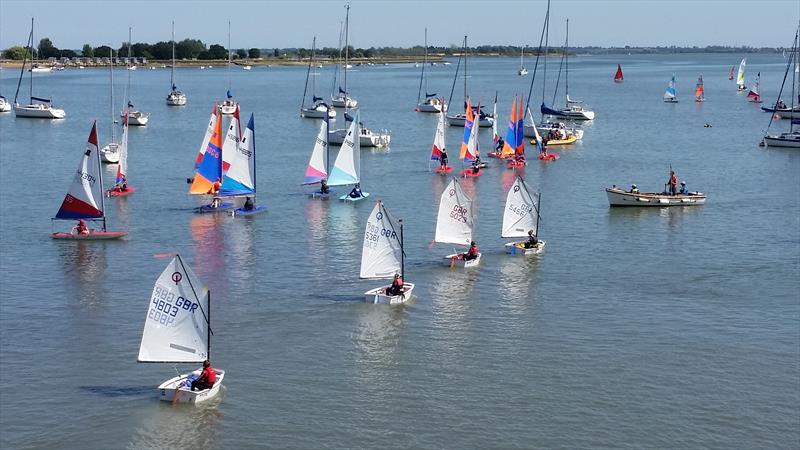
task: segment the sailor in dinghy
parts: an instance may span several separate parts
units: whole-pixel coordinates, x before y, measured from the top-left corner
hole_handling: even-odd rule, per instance
[[[474,224],[472,201],[463,190],[457,179],[453,178],[441,195],[437,218],[434,242],[470,246],[468,252],[458,252],[444,256],[444,262],[452,268],[456,266],[463,268],[475,267],[480,264],[481,255],[472,237]]]
[[[360,189],[360,141],[359,137],[361,126],[359,119],[359,113],[356,112],[355,120],[353,120],[342,144],[327,181],[327,185],[332,186],[343,186],[353,184],[356,186],[349,193],[339,197],[341,201],[354,202],[362,200],[368,197],[370,193],[364,192]]]
[[[416,284],[404,282],[403,222],[394,219],[379,199],[371,213],[366,224],[362,252],[362,257],[359,277],[363,279],[382,279],[395,277],[393,283],[388,286],[383,286],[369,290],[364,295],[365,302],[370,303],[401,304],[410,300]]]
[[[539,211],[541,194],[533,196],[523,178],[518,176],[507,195],[501,233],[502,238],[514,238],[527,237],[527,241],[518,241],[505,244],[506,253],[527,255],[541,253],[545,245],[545,241],[538,239],[539,223],[540,216]]]

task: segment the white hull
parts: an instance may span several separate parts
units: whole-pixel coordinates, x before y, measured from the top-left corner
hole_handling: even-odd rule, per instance
[[[663,101],[667,103],[676,103],[679,101],[675,98],[665,98]]]
[[[465,118],[463,114],[461,114],[454,116],[447,116],[448,125],[452,126],[465,127]],[[494,122],[494,117],[487,116],[479,120],[479,127],[491,127]]]
[[[120,158],[119,151],[119,143],[109,143],[100,150],[102,162],[107,163],[118,163]]]
[[[158,386],[160,400],[169,402],[197,404],[210,400],[218,394],[224,378],[225,371],[221,370],[216,370],[216,381],[214,385],[211,389],[200,391],[192,391],[188,388],[184,387],[177,389],[175,388],[191,374],[199,376],[201,371],[196,369],[196,371],[171,378]]]
[[[166,101],[167,105],[172,106],[184,106],[187,102],[187,98],[185,94],[181,93],[176,93],[172,92],[166,97]]]
[[[765,136],[763,140],[765,145],[771,147],[781,147],[800,148],[800,132],[796,132],[792,133],[782,133],[776,136]]]
[[[231,100],[226,100],[221,103],[219,107],[219,111],[224,115],[231,115],[235,112],[237,104],[237,103]]]
[[[404,283],[404,295],[389,296],[384,293],[389,286],[385,286],[373,289],[364,294],[366,303],[381,304],[401,304],[410,300],[413,294],[413,290],[416,284],[410,283]]]
[[[581,121],[588,120],[592,120],[596,117],[594,111],[581,109],[577,110],[573,108],[569,110],[561,110],[559,114],[546,114],[552,117],[556,117],[561,118],[568,120],[577,120]]]
[[[482,253],[478,253],[477,258],[470,260],[466,260],[461,257],[462,253],[456,253],[443,257],[445,265],[452,267],[466,268],[477,267],[480,263]]]
[[[448,105],[443,103],[437,99],[431,99],[417,105],[417,112],[435,113],[446,112],[448,108]]]
[[[387,131],[375,132],[366,128],[362,128],[359,137],[361,147],[385,147],[389,145],[391,141],[391,136]],[[329,135],[329,144],[336,145],[341,145],[346,135],[347,131],[346,129],[338,129],[336,130],[332,130]]]
[[[648,193],[644,192],[638,193],[630,193],[618,188],[607,188],[606,190],[610,206],[658,207],[679,206],[686,206],[701,205],[705,203],[706,195],[698,192],[693,192],[686,195],[678,195],[674,196],[660,193]]]
[[[525,248],[524,244],[527,241],[522,241],[518,242],[509,243],[505,244],[505,249],[506,253],[514,255],[530,255],[539,254],[543,252],[546,242],[544,241],[539,241],[535,247],[529,248]]]
[[[331,102],[332,106],[338,108],[344,108],[353,109],[357,107],[358,101],[352,98],[343,96],[339,96],[332,99]]]
[[[518,76],[524,76],[528,74],[528,70],[526,68],[522,68],[518,70]]]
[[[547,124],[541,124],[536,127],[538,132],[540,136],[546,136],[550,131],[557,130],[556,124],[545,123]],[[567,136],[574,135],[576,138],[576,140],[581,140],[584,134],[584,130],[575,128],[566,128]],[[524,128],[524,136],[528,138],[535,138],[534,128],[533,126],[525,125]]]
[[[65,116],[65,112],[63,109],[55,108],[49,105],[41,104],[35,104],[31,105],[14,105],[15,117],[52,119],[63,119]]]
[[[30,69],[29,68],[29,72],[36,73],[51,73],[52,71],[52,67],[35,67]]]
[[[328,109],[321,105],[313,108],[301,108],[301,117],[307,118],[318,119],[325,119],[325,113],[327,112],[329,118],[336,118],[336,113],[335,109],[331,108]]]
[[[788,108],[784,109],[778,109],[773,113],[783,119],[800,118],[800,108],[795,108],[794,110]]]
[[[128,126],[146,126],[149,120],[149,114],[139,111],[130,111],[128,114]],[[124,118],[125,112],[123,111],[120,116]]]
[[[0,99],[0,113],[3,112],[9,112],[11,109],[11,105],[8,101],[4,99]]]

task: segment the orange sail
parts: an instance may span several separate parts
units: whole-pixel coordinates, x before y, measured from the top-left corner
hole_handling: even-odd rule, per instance
[[[218,188],[222,177],[222,121],[217,114],[213,132],[208,143],[202,159],[198,165],[189,193],[198,195],[207,194],[216,194],[215,190]]]
[[[516,134],[517,122],[517,97],[514,95],[506,137],[500,156],[502,158],[508,158],[514,155],[516,146]]]
[[[468,96],[466,103],[465,116],[464,133],[460,149],[460,154],[459,159],[463,159],[467,153],[468,149],[468,145],[469,139],[474,122],[475,116],[472,110],[470,98]]]

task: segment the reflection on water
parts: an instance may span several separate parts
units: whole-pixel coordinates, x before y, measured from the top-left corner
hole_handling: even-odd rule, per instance
[[[507,255],[500,258],[500,278],[498,283],[503,301],[517,313],[523,313],[530,303],[535,297],[535,289],[540,255]]]
[[[226,280],[224,254],[225,248],[222,233],[222,225],[226,218],[226,214],[214,213],[208,214],[194,214],[190,222],[190,232],[193,243],[194,257],[191,267],[204,283],[211,283],[211,280]]]
[[[230,266],[229,275],[230,280],[233,285],[232,288],[249,289],[255,284],[256,251],[255,238],[255,230],[256,222],[247,217],[243,220],[234,219],[227,223],[225,236],[234,256],[228,260],[228,265]]]
[[[308,231],[305,235],[308,240],[308,248],[306,255],[311,264],[312,272],[315,276],[321,276],[327,272],[327,268],[326,264],[327,260],[329,245],[327,244],[328,232],[328,216],[330,200],[323,200],[311,198],[306,201],[304,213],[305,213]]]
[[[216,398],[197,406],[181,404],[173,405],[169,402],[151,401],[142,412],[141,423],[134,431],[130,441],[126,447],[130,449],[199,449],[216,448],[218,443],[218,436],[223,430],[224,416],[217,407],[224,397],[224,385],[220,393]]]
[[[433,307],[433,322],[438,328],[447,329],[460,329],[467,323],[466,314],[472,304],[471,294],[478,277],[478,271],[473,269],[455,268],[451,269],[444,266],[436,269],[436,278],[432,285],[431,300]]]
[[[408,318],[407,305],[397,306],[364,304],[359,306],[358,329],[353,339],[357,353],[356,360],[365,380],[373,380],[383,373],[382,368],[395,365],[397,361],[396,352],[403,335],[402,331]]]
[[[59,256],[65,275],[64,280],[72,285],[71,291],[78,293],[78,300],[80,305],[89,309],[94,309],[104,305],[104,294],[103,281],[107,264],[106,259],[106,244],[116,245],[120,243],[109,242],[75,241],[73,242],[57,242]]]
[[[331,221],[329,228],[328,245],[338,250],[358,248],[360,252],[364,229],[358,225],[357,209],[360,203],[368,202],[368,199],[355,204],[345,204],[333,205],[329,211],[329,217]]]

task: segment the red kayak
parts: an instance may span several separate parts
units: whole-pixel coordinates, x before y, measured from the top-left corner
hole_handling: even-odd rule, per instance
[[[112,188],[106,191],[106,193],[108,197],[120,197],[129,195],[135,192],[135,188],[131,187],[127,187],[129,188],[123,189]]]
[[[51,234],[51,238],[63,240],[109,240],[118,239],[128,234],[127,232],[121,231],[92,231],[85,234],[78,234],[59,232]]]
[[[478,172],[474,172],[473,169],[469,168],[469,169],[460,170],[459,175],[466,177],[476,177],[481,176],[483,172],[479,170]]]
[[[547,161],[554,161],[560,158],[559,157],[559,156],[555,154],[544,154],[540,153],[538,156],[539,161],[540,160]]]
[[[448,173],[452,172],[453,168],[454,167],[447,165],[443,170],[441,166],[440,166],[435,169],[434,172],[440,174]]]

